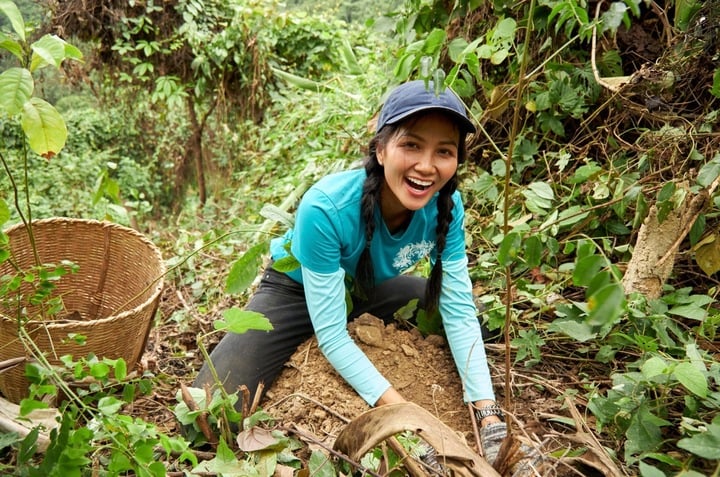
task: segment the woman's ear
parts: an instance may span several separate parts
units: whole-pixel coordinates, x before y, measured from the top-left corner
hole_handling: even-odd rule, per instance
[[[384,148],[379,148],[376,150],[376,154],[377,162],[378,162],[380,166],[384,166]]]

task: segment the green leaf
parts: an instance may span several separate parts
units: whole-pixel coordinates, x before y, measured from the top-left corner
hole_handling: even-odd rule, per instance
[[[720,174],[720,153],[718,153],[709,161],[702,166],[699,171],[697,177],[697,181],[700,186],[706,187],[710,186]]]
[[[112,396],[105,396],[98,401],[98,410],[103,414],[107,416],[111,416],[116,414],[121,409],[124,404],[122,401]]]
[[[611,3],[609,9],[602,14],[603,31],[610,30],[614,32],[618,29],[622,22],[627,10],[627,6],[621,2],[616,1]]]
[[[597,332],[592,326],[584,322],[580,322],[570,319],[564,319],[557,319],[550,324],[549,329],[551,331],[562,333],[580,342],[585,342],[597,337]]]
[[[26,416],[35,410],[42,409],[46,409],[49,407],[46,403],[32,399],[26,398],[21,400],[20,405],[20,416]]]
[[[644,377],[649,380],[667,373],[667,363],[661,358],[657,356],[653,356],[644,362],[641,368],[641,371]]]
[[[713,96],[720,98],[720,68],[716,69],[713,75],[713,83],[710,91]]]
[[[444,29],[435,28],[434,30],[430,32],[425,40],[423,47],[423,52],[426,54],[433,54],[440,50],[440,48],[444,45],[445,41],[447,35]]]
[[[214,321],[214,329],[242,334],[250,330],[271,331],[273,327],[269,320],[262,314],[257,312],[242,310],[238,308],[231,308],[223,311],[223,319]]]
[[[262,262],[262,256],[267,250],[267,243],[263,242],[252,247],[241,256],[232,266],[226,282],[226,292],[230,294],[238,294],[244,291],[251,285],[258,273],[258,270]]]
[[[632,414],[629,427],[626,433],[627,440],[625,444],[625,451],[626,459],[631,456],[648,451],[655,450],[662,442],[662,435],[661,426],[669,425],[669,423],[653,414],[649,411],[647,402],[643,402]]]
[[[707,314],[705,309],[693,304],[688,305],[682,305],[676,306],[667,311],[668,313],[699,321],[703,321]]]
[[[114,374],[116,379],[120,381],[124,380],[127,375],[127,365],[124,359],[120,358],[115,361],[114,368]]]
[[[26,102],[31,99],[34,88],[34,83],[31,74],[27,69],[21,68],[11,68],[0,74],[0,107],[6,111],[8,115],[12,116],[21,112]]]
[[[294,224],[294,215],[272,204],[264,204],[260,212],[261,216],[269,220],[277,222],[288,228],[293,228]]]
[[[330,458],[318,450],[312,452],[311,456],[308,463],[308,469],[313,477],[336,477],[337,475],[335,471]]]
[[[20,11],[13,1],[9,0],[0,0],[0,11],[9,19],[13,29],[20,39],[21,41],[25,41],[25,24],[22,15]]]
[[[319,92],[329,89],[325,85],[312,80],[295,75],[276,68],[271,68],[273,73],[274,74],[281,79],[294,86],[299,88],[315,92]]]
[[[612,283],[602,287],[588,299],[588,310],[589,308],[588,322],[592,325],[601,325],[614,324],[618,318],[625,310],[625,294],[622,285],[616,283]]]
[[[2,230],[4,224],[8,222],[11,216],[10,209],[7,203],[4,199],[0,197],[0,230]],[[4,242],[0,239],[0,246]]]
[[[68,135],[66,126],[64,120],[55,108],[44,100],[37,98],[32,98],[23,106],[22,121],[22,127],[27,137],[31,149],[36,153],[46,158],[50,158],[59,152],[64,146]]]
[[[587,287],[599,273],[601,269],[607,266],[607,259],[600,255],[590,255],[578,259],[573,272],[573,284],[577,286]]]
[[[299,269],[301,265],[299,261],[293,256],[290,255],[279,259],[273,262],[272,267],[275,270],[280,272],[287,273]]]
[[[363,71],[358,62],[351,45],[349,41],[346,37],[343,37],[338,48],[341,57],[347,69],[347,72],[353,75],[357,75],[363,73]]]
[[[716,424],[709,424],[705,426],[706,430],[700,432],[689,438],[680,439],[677,443],[677,446],[703,458],[714,460],[720,459],[720,425]]]
[[[21,44],[0,32],[0,49],[4,49],[12,54],[22,63],[24,60],[22,48]]]
[[[39,433],[39,426],[33,428],[21,442],[18,451],[17,459],[20,466],[27,464],[37,451],[37,440]]]
[[[520,234],[516,232],[509,232],[503,239],[498,249],[497,255],[498,263],[502,266],[509,266],[515,261],[522,246],[522,242]]]
[[[523,245],[524,251],[524,258],[528,267],[533,268],[539,266],[545,249],[541,239],[536,235],[531,235],[525,240]]]
[[[639,464],[640,476],[643,477],[666,477],[665,473],[656,467],[652,466],[641,461]]]
[[[676,379],[687,389],[694,394],[702,398],[706,398],[708,395],[708,383],[705,374],[690,362],[680,362],[675,368],[673,372]]]
[[[33,52],[31,60],[30,69],[31,72],[46,65],[51,65],[59,68],[65,58],[66,42],[55,35],[46,34],[30,46]]]

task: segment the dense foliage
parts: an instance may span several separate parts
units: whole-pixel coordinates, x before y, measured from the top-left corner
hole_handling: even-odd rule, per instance
[[[537,366],[550,346],[605,367],[610,381],[583,376],[577,394],[624,472],[648,477],[720,475],[720,364],[718,357],[717,211],[719,204],[718,108],[720,93],[719,2],[536,0],[516,2],[407,0],[380,14],[373,2],[347,2],[305,11],[302,4],[231,0],[181,0],[170,2],[56,2],[48,29],[82,46],[86,62],[64,62],[61,75],[31,72],[64,117],[69,133],[66,147],[49,161],[26,150],[24,131],[11,110],[0,115],[1,159],[10,174],[17,174],[27,159],[29,202],[35,217],[62,215],[105,218],[136,226],[157,238],[168,251],[172,281],[191,290],[197,307],[212,309],[229,294],[240,297],[252,281],[268,241],[307,186],[327,172],[355,164],[370,137],[368,125],[388,85],[421,76],[443,80],[464,98],[481,130],[471,141],[471,160],[462,172],[473,279],[483,284],[482,302],[490,328],[503,327],[513,347],[510,366]],[[152,387],[152,379],[128,380],[119,394],[111,379],[123,380],[122,362],[67,361],[77,377],[95,376],[100,391],[83,396],[69,406],[50,452],[42,460],[32,452],[32,438],[2,438],[0,447],[18,449],[16,475],[57,475],[91,469],[91,455],[112,475],[131,470],[140,475],[164,475],[164,466],[146,466],[160,447],[164,457],[209,473],[226,469],[253,476],[264,462],[261,452],[233,453],[233,438],[220,439],[215,459],[200,464],[188,448],[197,442],[162,435],[149,424],[114,414],[124,402]],[[672,265],[657,297],[622,279],[646,244],[658,239],[646,230],[676,220],[682,225],[650,268]],[[226,419],[250,429],[271,418],[262,412],[243,416],[231,412],[232,396],[196,397],[213,424]],[[305,463],[290,456],[297,442],[275,435],[276,460],[333,476],[321,456]],[[239,332],[264,323],[232,308],[219,321],[219,329]],[[213,260],[202,258],[208,250],[232,266],[227,283],[221,283]],[[199,414],[179,405],[178,416],[186,425],[195,426]],[[1,176],[0,203],[13,204],[6,176]],[[0,48],[15,37],[3,19]],[[8,207],[0,207],[0,223],[19,219]],[[16,58],[9,54],[2,57],[2,76]],[[76,426],[81,416],[94,426]],[[53,390],[37,385],[37,396]]]

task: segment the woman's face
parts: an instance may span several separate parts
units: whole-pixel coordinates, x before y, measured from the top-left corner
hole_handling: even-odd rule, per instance
[[[382,189],[381,204],[384,217],[390,228],[396,220],[402,223],[400,216],[408,217],[410,211],[418,210],[425,206],[436,192],[440,190],[455,174],[458,166],[458,148],[460,137],[459,130],[449,117],[439,112],[430,112],[401,126],[385,145],[379,146],[377,152],[377,159],[384,168],[385,182]]]

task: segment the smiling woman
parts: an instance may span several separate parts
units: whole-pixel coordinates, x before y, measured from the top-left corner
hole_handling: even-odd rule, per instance
[[[321,351],[335,369],[371,407],[406,401],[356,344],[348,332],[348,322],[367,312],[390,323],[398,310],[414,300],[417,314],[440,316],[464,391],[464,401],[473,403],[486,438],[482,442],[487,460],[492,462],[506,431],[495,399],[469,276],[465,248],[464,209],[458,189],[457,168],[466,158],[465,136],[475,130],[460,99],[448,88],[436,94],[434,85],[414,80],[392,90],[379,115],[375,137],[371,140],[363,169],[347,171],[326,176],[308,190],[299,205],[294,229],[272,242],[271,251],[276,265],[268,268],[246,309],[264,314],[272,324],[273,331],[225,335],[209,357],[224,387],[231,393],[244,384],[254,393],[262,382],[269,387],[298,346],[315,333]],[[410,275],[405,272],[426,256],[433,266],[429,279]],[[197,388],[213,382],[211,368],[206,362],[194,382]],[[294,259],[299,266],[293,270],[278,266]]]

